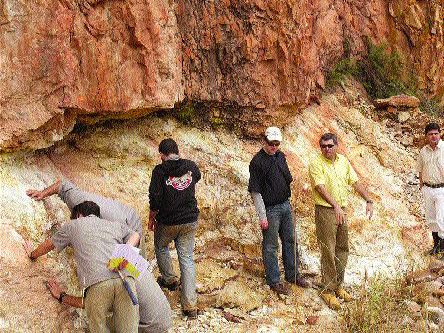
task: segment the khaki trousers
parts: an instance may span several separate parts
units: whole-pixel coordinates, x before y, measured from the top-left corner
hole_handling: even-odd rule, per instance
[[[89,329],[91,333],[101,333],[110,331],[107,325],[107,317],[110,311],[113,313],[113,321],[116,332],[134,333],[138,333],[139,314],[139,310],[138,306],[134,306],[120,278],[116,278],[103,281],[95,284],[89,287],[85,299],[85,309],[87,314],[89,325]],[[135,281],[129,277],[126,278],[134,294],[136,294]]]
[[[338,225],[336,221],[335,213],[333,208],[326,207],[315,205],[315,212],[316,234],[321,254],[321,264],[322,282],[323,286],[326,291],[333,291],[339,288],[343,281],[349,252],[348,241],[348,227],[346,223]]]

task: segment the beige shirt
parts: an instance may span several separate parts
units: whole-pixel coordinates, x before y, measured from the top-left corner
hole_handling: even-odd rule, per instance
[[[422,181],[426,183],[433,184],[440,184],[444,183],[444,143],[441,139],[434,151],[429,145],[424,146],[420,151],[417,163],[417,171],[422,174]]]
[[[100,215],[104,220],[123,222],[132,230],[136,231],[142,238],[142,228],[141,219],[133,208],[118,201],[95,194],[84,191],[71,182],[66,179],[62,179],[61,186],[58,194],[72,212],[73,207],[85,201],[94,201],[100,208]]]
[[[56,232],[51,239],[57,251],[62,251],[65,247],[70,246],[74,249],[74,258],[77,265],[77,269],[78,279],[82,288],[86,288],[96,283],[110,279],[119,277],[119,275],[109,270],[107,266],[108,262],[112,255],[116,244],[123,244],[134,232],[129,229],[125,224],[115,221],[109,221],[101,219],[93,215],[89,215],[91,216],[74,219],[62,225]]]

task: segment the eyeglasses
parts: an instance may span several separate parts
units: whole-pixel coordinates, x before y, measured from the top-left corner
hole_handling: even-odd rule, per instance
[[[330,149],[334,147],[336,145],[334,144],[322,144],[319,146],[323,149],[329,148]]]
[[[266,140],[267,145],[269,146],[278,147],[280,144],[280,142],[278,141],[275,142]]]

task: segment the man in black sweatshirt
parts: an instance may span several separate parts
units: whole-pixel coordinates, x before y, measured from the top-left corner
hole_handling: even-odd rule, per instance
[[[201,177],[199,169],[193,161],[180,158],[178,147],[174,139],[163,139],[159,145],[159,151],[162,162],[153,169],[149,190],[150,213],[149,220],[149,229],[154,231],[154,241],[156,257],[161,275],[157,282],[162,286],[174,291],[178,286],[179,282],[174,272],[168,247],[170,243],[174,240],[178,256],[181,275],[181,302],[183,314],[193,319],[197,317],[197,299],[195,277],[195,270],[193,258],[194,241],[199,210],[195,196],[195,186]]]
[[[265,269],[266,281],[270,288],[279,294],[289,294],[289,289],[281,283],[277,256],[278,250],[278,237],[282,243],[282,257],[286,281],[297,284],[302,287],[309,287],[308,283],[299,273],[298,267],[299,263],[299,257],[297,247],[295,251],[295,240],[292,210],[289,199],[291,195],[290,185],[293,180],[284,153],[279,150],[279,146],[282,140],[282,135],[280,129],[276,127],[269,127],[265,132],[263,147],[252,159],[249,166],[250,176],[248,190],[251,194],[255,205],[263,235],[262,248],[262,253]]]

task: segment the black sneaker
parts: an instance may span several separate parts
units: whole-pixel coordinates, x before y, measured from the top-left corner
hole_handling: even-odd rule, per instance
[[[161,288],[165,288],[171,291],[173,291],[177,290],[179,286],[179,282],[176,280],[171,283],[166,283],[164,279],[161,276],[157,278],[157,282]]]
[[[194,309],[195,310],[183,310],[182,312],[184,316],[188,317],[188,319],[192,320],[197,319],[198,315],[198,310]]]

